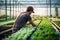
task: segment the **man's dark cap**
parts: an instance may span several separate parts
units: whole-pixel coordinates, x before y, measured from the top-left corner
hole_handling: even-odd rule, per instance
[[[34,13],[33,9],[34,11],[34,8],[32,6],[28,6],[27,8],[27,12],[32,11]]]

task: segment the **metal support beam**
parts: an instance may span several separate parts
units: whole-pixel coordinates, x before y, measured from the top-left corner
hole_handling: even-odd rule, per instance
[[[50,17],[52,17],[51,10],[51,0],[50,1]]]
[[[48,4],[46,8],[47,8],[47,17],[48,15]],[[46,5],[48,1],[46,0]]]
[[[10,20],[11,18],[11,0],[10,1]]]
[[[7,21],[7,0],[5,0],[5,7],[6,19]]]
[[[13,19],[14,17],[14,0],[13,1]]]

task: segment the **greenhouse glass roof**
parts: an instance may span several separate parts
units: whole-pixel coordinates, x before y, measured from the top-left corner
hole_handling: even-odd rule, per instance
[[[10,4],[13,5],[13,2],[15,5],[18,5],[18,4],[20,5],[23,6],[23,7],[27,5],[31,5],[35,7],[46,7],[48,5],[49,8],[49,5],[51,5],[51,7],[54,7],[57,6],[57,7],[60,7],[60,0],[0,0],[0,4],[3,4],[3,3],[1,3],[1,1],[4,1],[4,3],[7,3],[7,5],[10,5]],[[6,2],[6,1],[8,1]],[[23,5],[24,5],[24,6]]]

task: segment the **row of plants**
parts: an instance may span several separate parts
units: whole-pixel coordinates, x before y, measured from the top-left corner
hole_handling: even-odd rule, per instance
[[[20,30],[15,33],[14,33],[10,36],[6,38],[2,39],[3,40],[26,40],[35,29],[37,27],[32,27],[32,25],[26,25],[25,27],[20,29]],[[37,23],[41,22],[39,21],[41,20],[37,20],[36,21],[34,21],[35,24],[36,22],[37,21]]]
[[[2,26],[5,27],[13,27],[14,22],[10,23]],[[33,22],[37,25],[41,20],[36,20]],[[27,24],[29,25],[28,22]],[[5,21],[5,23],[6,23],[6,22]],[[3,24],[4,24],[4,23],[3,22]]]
[[[31,39],[34,40],[57,40],[58,34],[57,34],[55,29],[53,28],[51,23],[50,23],[49,19],[47,19],[43,18],[42,22],[41,22],[36,31],[32,36]]]
[[[26,27],[21,29],[17,32],[15,33],[14,33],[10,36],[8,38],[2,39],[5,40],[26,40],[26,39],[31,33],[34,29],[33,27]]]
[[[1,26],[4,27],[11,27],[9,28],[13,27],[14,22],[9,23],[8,24]]]
[[[33,21],[36,20],[41,20],[43,18],[38,15],[33,15],[31,16]]]
[[[35,33],[31,36],[31,40],[57,40],[58,34],[57,34],[55,29],[53,28],[51,23],[50,23],[49,19],[45,18],[43,18],[42,21],[37,28],[36,32],[33,32]],[[10,36],[6,38],[2,39],[5,40],[26,40],[35,29],[35,27],[30,26],[32,25],[29,25],[25,26],[25,27],[20,29],[18,32],[14,33]],[[34,21],[34,23],[38,24],[40,21],[41,20],[38,20]]]
[[[5,18],[10,16],[3,14],[5,15],[0,15],[0,18]]]
[[[60,21],[54,21],[55,22],[60,28]]]
[[[60,28],[60,18],[53,18],[53,20]]]
[[[17,20],[15,19],[9,19],[7,20],[0,20],[0,22],[5,22],[13,20]]]
[[[0,26],[1,26],[8,24],[13,23],[16,21],[14,20],[10,20],[8,21],[0,22]]]
[[[37,26],[39,23],[39,22],[43,21],[41,20],[35,20],[34,22]]]

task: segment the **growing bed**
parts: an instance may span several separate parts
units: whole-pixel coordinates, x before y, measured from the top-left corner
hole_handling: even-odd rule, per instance
[[[10,21],[6,21],[0,22],[0,32],[1,32],[5,30],[9,29],[14,25],[12,24],[16,21],[14,20],[8,20]]]
[[[4,25],[15,22],[15,20],[12,20],[8,21],[0,22],[0,26]]]
[[[27,26],[23,28],[20,29],[22,30],[17,31],[19,32],[14,33],[10,36],[6,38],[2,39],[5,40],[29,40],[27,39],[30,35],[30,40],[57,40],[58,34],[57,35],[56,31],[52,26],[49,20],[50,19],[44,18],[43,18],[41,22],[37,28],[37,29],[31,36],[31,34],[35,29],[35,27],[33,27],[30,25]],[[38,20],[36,21],[35,22],[35,23],[39,23],[41,21]]]
[[[55,29],[53,28],[49,20],[47,19],[43,19],[40,25],[39,26],[37,31],[33,34],[31,38],[33,39],[31,40],[57,40],[57,36],[58,36]]]
[[[60,18],[53,18],[53,20],[60,28]]]

